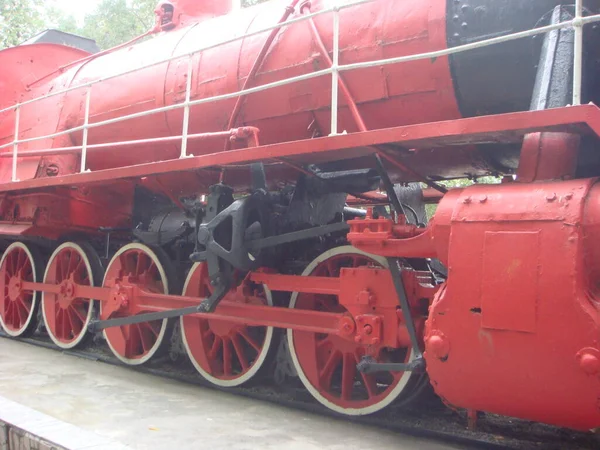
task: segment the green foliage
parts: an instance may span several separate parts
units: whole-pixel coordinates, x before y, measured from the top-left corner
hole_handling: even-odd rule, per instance
[[[243,0],[242,3],[242,7],[247,7],[252,6],[257,4],[262,3],[270,0]]]
[[[476,183],[479,184],[498,184],[501,182],[501,178],[492,176],[487,176],[483,177],[479,177],[476,181],[468,178],[451,180],[442,181],[437,183],[449,189],[456,188],[462,188],[466,187],[471,186]],[[426,205],[426,210],[428,219],[431,219],[435,212],[437,205],[433,204],[431,205]],[[426,185],[423,184],[422,187],[426,189]]]
[[[58,7],[53,0],[0,0],[0,49],[16,45],[43,30],[49,28],[54,28],[67,32],[84,36],[95,40],[101,49],[107,49],[128,41],[148,31],[154,24],[154,10],[159,0],[102,0],[92,13],[87,15],[82,26],[78,26],[77,22],[74,17]],[[249,7],[269,0],[242,0],[242,7]]]
[[[43,29],[44,23],[42,12],[42,0],[0,0],[0,49],[17,45]]]
[[[94,39],[100,48],[107,49],[128,41],[148,31],[154,25],[154,10],[157,0],[134,0],[130,1],[122,0],[103,0],[94,11],[86,16],[83,27],[78,30],[78,34]]]

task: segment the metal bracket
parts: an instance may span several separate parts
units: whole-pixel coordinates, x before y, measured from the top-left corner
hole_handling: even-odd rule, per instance
[[[401,275],[400,269],[398,263],[399,262],[398,258],[387,258],[387,260],[396,292],[399,300],[400,305],[410,338],[414,354],[417,359],[421,358],[422,354],[419,346],[419,342],[416,331],[413,318]]]
[[[380,372],[422,372],[425,367],[425,359],[421,356],[416,358],[408,364],[402,363],[379,363],[373,358],[365,355],[357,365],[357,370],[362,373],[368,374]]]
[[[390,179],[388,174],[379,155],[376,154],[375,157],[378,169],[379,174],[384,185],[388,199],[391,204],[399,217],[401,215],[406,217],[406,213],[395,191],[394,186]]]
[[[249,233],[260,233],[259,236],[264,233],[263,227],[267,225],[266,200],[263,195],[256,193],[250,196],[232,203],[224,209],[218,209],[214,217],[210,217],[211,208],[215,211],[217,207],[209,205],[207,217],[208,221],[200,225],[197,236],[198,242],[207,250],[193,255],[191,259],[195,261],[209,260],[211,255],[230,264],[233,268],[246,271],[255,269],[261,265],[259,254],[251,255],[247,246]]]
[[[342,232],[349,231],[349,225],[344,222],[339,222],[337,223],[331,224],[283,234],[262,239],[254,240],[248,242],[247,245],[249,249],[256,250],[271,247],[302,240],[318,237],[337,232]]]
[[[158,320],[170,319],[197,313],[200,312],[212,312],[212,309],[225,294],[227,290],[221,289],[216,289],[209,297],[205,299],[197,306],[152,313],[141,314],[133,316],[104,320],[91,321],[89,325],[89,330],[93,333],[109,328],[142,323]]]

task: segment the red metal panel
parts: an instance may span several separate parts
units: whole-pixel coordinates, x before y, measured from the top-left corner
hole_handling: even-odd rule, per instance
[[[489,231],[485,233],[482,255],[483,261],[483,271],[481,281],[481,306],[479,310],[482,328],[513,331],[535,332],[536,326],[536,312],[538,297],[538,288],[540,261],[540,231],[521,231],[498,232]]]
[[[474,186],[442,201],[442,209],[447,209],[446,200],[453,204],[453,214],[436,217],[435,221],[450,220],[450,239],[437,246],[439,253],[448,255],[449,277],[445,287],[438,295],[431,308],[427,326],[425,355],[429,374],[437,393],[450,403],[460,407],[491,412],[585,430],[600,426],[600,410],[597,403],[600,393],[600,378],[590,362],[600,345],[600,304],[596,301],[590,302],[584,264],[586,231],[579,224],[583,223],[584,203],[597,201],[598,191],[589,191],[596,180],[578,180],[565,182],[536,183],[535,187],[515,183],[493,186]],[[593,286],[598,280],[588,280]]]

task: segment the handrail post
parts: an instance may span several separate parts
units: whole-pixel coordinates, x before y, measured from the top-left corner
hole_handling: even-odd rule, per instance
[[[90,108],[91,96],[91,86],[86,89],[85,108],[83,131],[82,147],[81,156],[81,168],[80,173],[86,173],[87,157],[87,151],[88,137],[89,127],[88,129],[89,121]]]
[[[12,173],[12,181],[15,182],[19,181],[17,178],[17,165],[19,136],[20,114],[21,105],[18,102],[15,108],[15,128],[13,146],[13,150]]]
[[[183,126],[182,135],[181,150],[180,159],[181,159],[193,156],[187,154],[187,149],[189,128],[190,112],[191,90],[192,86],[193,66],[193,55],[188,56],[188,65],[186,85],[185,106],[184,105]]]
[[[339,96],[339,49],[340,27],[339,6],[336,4],[333,9],[333,59],[332,57],[333,63],[331,67],[332,73],[332,89],[331,112],[331,135],[333,136],[338,134],[338,118]]]
[[[574,30],[574,54],[573,77],[573,97],[572,102],[573,106],[581,104],[582,78],[583,41],[583,30],[584,24],[582,19],[583,13],[583,0],[575,0],[575,17],[572,22]]]

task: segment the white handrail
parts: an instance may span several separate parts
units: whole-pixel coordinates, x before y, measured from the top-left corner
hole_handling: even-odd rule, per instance
[[[583,48],[583,27],[584,25],[582,20],[583,12],[583,0],[575,0],[575,18],[573,19],[574,35],[574,53],[573,74],[572,105],[581,105],[582,76],[583,76],[582,70]]]
[[[331,112],[331,135],[333,136],[338,134],[338,119],[339,97],[339,60],[340,52],[339,45],[340,25],[339,8],[334,7],[333,16],[333,58],[331,67],[332,73],[332,89]]]
[[[187,149],[189,128],[190,110],[191,93],[193,70],[193,56],[189,56],[188,63],[187,77],[186,84],[186,94],[184,106],[183,128],[182,133],[182,141],[180,158],[187,158]]]
[[[18,139],[19,134],[20,116],[20,107],[18,104],[15,108],[15,121],[13,147],[12,173],[12,181],[14,182],[18,181],[17,176],[17,161],[19,140]]]
[[[575,52],[573,82],[573,105],[581,104],[583,36],[583,27],[587,24],[600,21],[600,14],[591,16],[583,17],[582,0],[576,0],[576,13],[573,19],[559,23],[436,51],[379,60],[342,65],[339,64],[340,17],[339,12],[344,9],[377,0],[361,0],[334,6],[269,27],[246,34],[206,47],[143,66],[118,74],[52,93],[0,110],[0,114],[15,109],[15,139],[10,143],[0,146],[0,150],[13,145],[13,181],[17,181],[16,168],[19,144],[53,138],[83,130],[82,157],[81,172],[85,171],[88,129],[99,127],[163,112],[184,108],[182,139],[181,158],[187,157],[187,149],[189,126],[190,108],[197,105],[235,98],[330,74],[332,75],[331,123],[331,135],[338,134],[339,84],[340,72],[440,57],[545,33],[564,28],[573,27],[575,31]],[[213,96],[192,101],[191,94],[193,71],[193,54],[271,30],[297,23],[328,12],[333,12],[333,65],[329,68],[231,93]],[[189,58],[186,85],[186,94],[184,102],[118,117],[90,124],[89,119],[91,90],[93,85],[150,67],[185,57]],[[56,95],[83,88],[87,88],[84,125],[43,136],[39,136],[18,140],[20,112],[22,106]],[[161,138],[154,138],[158,143]]]
[[[198,53],[216,48],[279,28],[291,26],[296,23],[305,21],[311,18],[332,12],[336,6],[332,6],[309,14],[304,15],[288,20],[282,24],[277,24],[266,27],[206,46],[198,48],[183,54],[176,55],[122,72],[77,85],[64,89],[51,92],[42,96],[19,103],[21,107],[48,98],[91,86],[116,78],[156,66],[192,56]],[[350,8],[359,5],[380,0],[357,0],[339,6],[339,10]],[[0,110],[0,114],[13,110],[15,105]]]
[[[81,160],[81,173],[86,172],[87,158],[87,149],[89,126],[89,116],[90,110],[91,94],[92,88],[88,87],[86,91],[85,104],[85,109],[83,131],[82,149]]]
[[[330,74],[333,71],[329,68],[287,79],[277,81],[263,85],[234,92],[195,100],[188,103],[190,107],[196,106],[202,104],[225,100],[255,93],[297,82],[311,79]],[[96,128],[128,120],[142,117],[154,114],[180,109],[186,106],[185,102],[183,103],[170,105],[114,118],[99,122],[89,123],[88,128]],[[84,127],[83,125],[77,127],[43,136],[29,138],[17,141],[19,143],[24,143],[57,137],[75,132],[82,131]],[[11,143],[0,146],[0,150],[13,144]]]
[[[572,27],[575,19],[570,20],[524,31],[487,39],[446,49],[418,54],[409,55],[391,58],[370,62],[364,62],[342,65],[339,68],[340,71],[347,71],[367,68],[375,66],[380,66],[421,60],[426,59],[432,59],[459,53],[524,38],[547,33],[555,30]],[[584,24],[596,22],[600,22],[600,14],[586,17]]]

